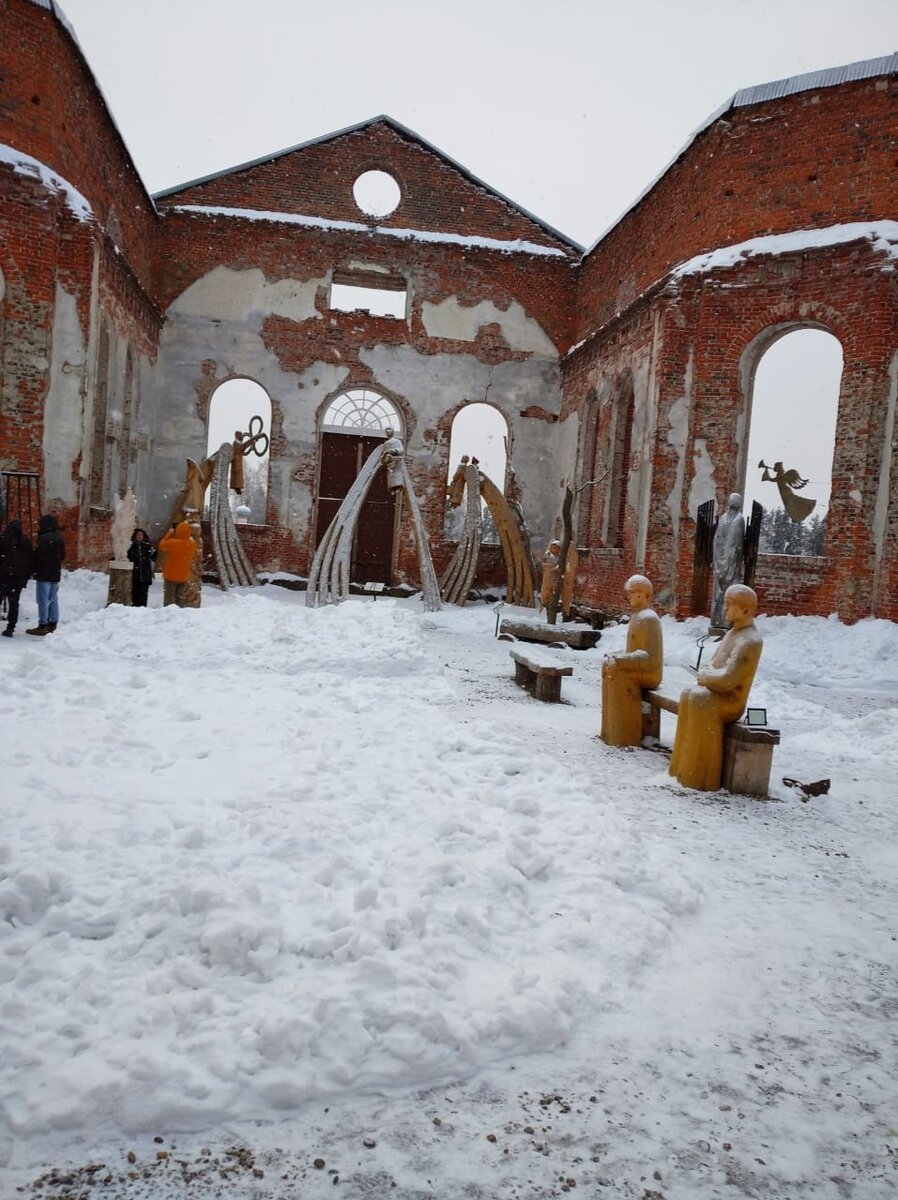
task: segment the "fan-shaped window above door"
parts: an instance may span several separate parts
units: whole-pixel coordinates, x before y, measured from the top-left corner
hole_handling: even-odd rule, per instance
[[[328,406],[322,417],[322,430],[330,432],[364,432],[375,436],[391,427],[401,438],[404,433],[404,425],[398,409],[389,399],[373,389],[365,387],[349,389],[335,397]]]

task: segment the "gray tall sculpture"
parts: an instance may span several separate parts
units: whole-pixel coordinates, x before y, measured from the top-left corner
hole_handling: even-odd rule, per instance
[[[728,627],[724,611],[724,597],[728,587],[742,582],[745,538],[745,521],[742,512],[742,497],[738,492],[729,495],[727,510],[718,520],[713,543],[713,579],[712,602],[710,623],[713,630],[723,630]]]

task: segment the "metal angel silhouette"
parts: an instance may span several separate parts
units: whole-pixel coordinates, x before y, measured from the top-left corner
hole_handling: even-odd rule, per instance
[[[816,499],[795,495],[796,491],[804,488],[808,482],[796,469],[784,470],[782,461],[773,464],[773,475],[768,465],[762,459],[757,466],[763,470],[762,481],[776,483],[780,495],[784,510],[793,522],[798,523],[808,517],[816,506]]]

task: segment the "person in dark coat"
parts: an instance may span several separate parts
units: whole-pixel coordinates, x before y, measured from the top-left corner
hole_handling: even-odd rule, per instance
[[[7,525],[6,531],[0,536],[0,603],[5,602],[7,606],[7,626],[2,632],[3,637],[12,637],[18,618],[20,594],[30,578],[34,568],[32,542],[23,532],[20,521],[14,520]]]
[[[57,627],[59,615],[58,604],[58,588],[61,575],[61,565],[65,557],[65,544],[58,530],[57,521],[54,515],[40,516],[38,538],[34,561],[39,621],[38,626],[27,630],[28,634],[43,636],[53,632]]]
[[[154,564],[157,552],[145,531],[136,527],[131,536],[131,544],[126,555],[132,564],[132,607],[147,607],[148,591],[154,577]]]

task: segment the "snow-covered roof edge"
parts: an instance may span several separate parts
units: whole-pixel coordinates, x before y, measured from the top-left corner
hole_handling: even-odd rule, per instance
[[[694,130],[686,142],[636,198],[594,241],[584,253],[584,259],[637,207],[673,167],[688,151],[699,136],[729,110],[797,94],[803,91],[836,86],[843,83],[898,73],[898,51],[890,55],[825,69],[741,89],[711,113],[701,125]]]
[[[136,179],[146,198],[151,211],[156,212],[154,199],[150,194],[122,133],[115,119],[113,111],[100,86],[95,74],[71,24],[57,0],[28,0],[35,6],[51,13],[65,32],[82,61],[94,88],[105,110],[110,123],[135,174]]]
[[[536,224],[551,236],[562,241],[579,254],[583,253],[584,247],[477,176],[462,164],[410,128],[387,114],[380,114],[374,117],[269,154],[154,193],[153,200],[162,199],[199,185],[259,166],[267,164],[292,153],[329,142],[370,127],[381,122],[386,124],[406,138],[420,144],[474,184]]]
[[[898,263],[898,220],[881,220],[866,222],[851,222],[818,229],[794,230],[785,233],[759,236],[704,252],[676,264],[641,293],[636,302],[666,279],[675,285],[684,277],[728,269],[756,256],[771,256],[804,252],[846,244],[867,239],[874,251],[883,255],[883,270],[894,270],[893,264]],[[599,335],[609,322],[620,316],[622,310],[618,310],[614,315],[568,349],[562,357],[563,362]]]
[[[258,221],[269,221],[327,230],[365,233],[426,242],[458,245],[467,247],[497,250],[504,253],[527,253],[537,256],[550,256],[567,257],[563,249],[519,239],[499,239],[473,235],[463,235],[439,231],[429,231],[340,220],[322,218],[284,212],[249,209],[223,206],[185,204],[172,206],[161,213],[172,212]]]

